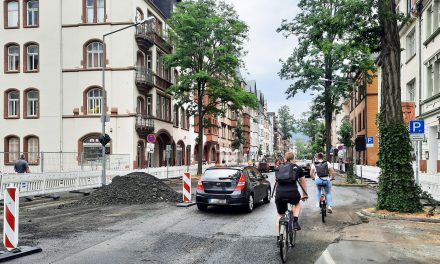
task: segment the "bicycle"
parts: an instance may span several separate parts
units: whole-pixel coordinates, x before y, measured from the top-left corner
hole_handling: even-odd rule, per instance
[[[321,189],[321,193],[319,205],[321,210],[321,214],[322,222],[325,223],[325,218],[327,215],[327,204],[325,188],[328,185],[324,184],[318,184],[318,188],[319,186]],[[325,183],[330,180],[322,180],[323,183]],[[333,180],[332,178],[331,180]]]
[[[280,218],[279,223],[279,242],[280,254],[282,262],[285,263],[287,260],[287,254],[289,246],[293,248],[295,246],[296,240],[296,229],[293,229],[293,221],[292,205],[288,203],[288,209],[284,215]]]

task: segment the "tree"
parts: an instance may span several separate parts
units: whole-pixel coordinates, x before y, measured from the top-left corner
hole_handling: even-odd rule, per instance
[[[353,146],[352,135],[353,137],[353,130],[352,123],[347,120],[344,120],[341,125],[339,130],[337,133],[339,137],[338,136],[338,141],[343,144],[346,148],[347,149],[352,146]]]
[[[289,139],[292,137],[291,133],[295,132],[294,122],[295,123],[294,115],[291,114],[289,106],[285,105],[283,106],[278,109],[279,122],[283,136],[284,134],[283,139]]]
[[[325,120],[327,160],[330,158],[331,140],[331,129],[333,112],[339,108],[338,104],[341,98],[347,98],[352,89],[350,83],[354,81],[355,73],[363,72],[367,77],[369,72],[374,69],[374,63],[370,55],[370,48],[368,42],[359,41],[359,35],[365,31],[369,26],[373,1],[369,0],[300,0],[298,5],[301,10],[297,16],[290,22],[284,20],[277,32],[282,32],[286,37],[292,35],[298,37],[298,45],[294,50],[292,54],[286,61],[282,61],[282,67],[279,74],[282,79],[296,80],[286,91],[289,97],[294,97],[298,92],[317,91],[317,95],[314,98],[313,106]]]
[[[246,145],[246,140],[244,136],[243,128],[240,119],[238,122],[237,120],[237,125],[235,129],[234,130],[234,139],[232,143],[232,147],[234,150],[238,150],[239,154],[239,158],[238,163],[240,163],[243,161],[241,160],[242,154],[242,147],[245,143]]]
[[[311,147],[312,153],[316,154],[317,153],[322,153],[324,152],[325,144],[326,132],[325,125],[321,122],[319,122],[317,127],[316,130],[316,134],[313,141],[311,141]]]
[[[298,120],[299,131],[309,137],[310,141],[310,146],[312,153],[317,154],[315,153],[324,152],[326,133],[325,127],[322,121],[318,119],[316,115],[312,111],[308,111],[303,113],[302,119]]]
[[[382,71],[381,102],[381,107],[378,119],[379,133],[379,164],[381,171],[379,178],[378,191],[377,208],[393,211],[408,212],[414,212],[419,211],[423,208],[420,202],[421,191],[420,187],[416,185],[414,178],[414,172],[411,163],[411,147],[408,129],[403,120],[401,104],[400,69],[400,54],[401,50],[400,43],[399,31],[397,23],[399,18],[396,14],[396,4],[394,0],[378,0],[379,19],[381,34],[380,33],[381,54],[380,58]],[[398,140],[395,139],[398,134]]]
[[[303,140],[299,139],[298,138],[295,142],[295,144],[297,151],[297,159],[311,159],[313,156],[313,152],[312,154],[310,146],[306,144]]]
[[[195,116],[196,125],[198,129],[198,174],[202,174],[203,140],[204,128],[216,125],[211,120],[225,114],[227,108],[233,110],[239,110],[246,106],[257,107],[257,99],[254,95],[243,90],[237,77],[236,70],[242,66],[243,44],[247,37],[248,29],[247,25],[238,19],[238,15],[232,7],[223,1],[207,0],[189,0],[178,3],[172,17],[167,21],[170,28],[169,35],[171,41],[174,45],[174,52],[164,57],[168,67],[178,67],[180,71],[175,84],[170,87],[169,91],[181,105],[186,104],[190,110],[190,114]]]

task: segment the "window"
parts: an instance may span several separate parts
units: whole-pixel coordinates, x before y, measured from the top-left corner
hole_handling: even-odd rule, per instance
[[[408,34],[406,38],[406,42],[407,56],[407,60],[408,60],[413,57],[416,53],[416,49],[415,34],[415,30],[414,30]]]
[[[4,18],[5,28],[18,28],[19,26],[19,5],[18,1],[5,1],[4,11],[5,20]]]
[[[97,115],[101,114],[102,108],[102,99],[103,101],[102,89],[98,88],[93,88],[87,92],[87,114],[96,115]]]
[[[25,26],[30,27],[37,27],[39,23],[39,2],[36,0],[29,0],[24,2],[25,16],[24,14],[25,23],[24,21]]]
[[[35,44],[30,44],[32,45],[26,45],[25,48],[25,55],[27,62],[26,60],[25,67],[25,72],[27,72],[38,71],[39,67],[39,46]]]
[[[20,141],[18,137],[14,136],[9,136],[5,138],[5,146],[4,144],[5,150],[5,163],[13,164],[15,161],[19,159],[20,147]]]
[[[105,0],[83,0],[84,2],[83,3],[84,7],[83,12],[84,13],[83,18],[84,23],[101,23],[105,22],[106,15],[105,14]]]
[[[186,129],[186,125],[187,127],[186,120],[187,122],[185,115],[185,109],[182,107],[180,110],[180,116],[181,124],[181,128]]]
[[[87,68],[101,68],[103,64],[103,44],[100,42],[90,42],[86,47],[86,64]]]
[[[147,116],[152,116],[152,98],[153,97],[149,96],[147,97],[146,98],[146,103],[147,101],[146,106]]]
[[[173,125],[177,127],[179,126],[179,109],[178,105],[174,105],[173,112]]]
[[[164,55],[162,53],[158,52],[157,54],[156,63],[156,71],[157,75],[166,80],[171,80],[171,72],[166,66],[163,60]]]
[[[79,147],[80,159],[84,165],[91,162],[95,162],[99,160],[102,160],[102,145],[100,144],[98,139],[101,134],[97,133],[91,133],[81,138],[78,143],[79,143]],[[111,154],[111,143],[106,144],[106,154]]]
[[[426,98],[428,98],[434,95],[434,68],[432,64],[431,66],[427,68],[427,94]]]
[[[136,15],[135,19],[136,23],[140,22],[144,20],[144,15],[141,9],[139,8],[137,8],[136,11]]]
[[[38,90],[32,89],[25,92],[25,107],[26,105],[25,112],[25,118],[38,118],[39,116],[39,94]]]
[[[5,92],[5,118],[19,118],[19,108],[20,110],[19,104],[19,100],[20,96],[18,90],[13,89]]]
[[[38,137],[34,136],[29,136],[25,138],[24,145],[24,151],[26,155],[27,153],[27,160],[29,164],[34,164],[34,165],[39,163],[39,141]]]
[[[407,101],[410,102],[415,102],[415,80],[411,81],[411,82],[407,84]]]
[[[157,118],[167,121],[171,121],[171,115],[170,111],[171,107],[171,100],[167,97],[157,94],[156,103],[156,112]]]
[[[139,97],[137,99],[137,103],[136,112],[139,116],[140,115],[144,114],[144,102],[143,98]]]
[[[6,72],[19,72],[20,68],[20,49],[18,45],[14,44],[8,44],[10,45],[6,45],[5,52],[5,57],[7,57],[7,64],[5,68],[6,68]]]
[[[433,27],[434,16],[433,11],[433,6],[431,6],[427,9],[426,14],[426,36],[427,38],[431,36],[435,29]]]
[[[407,0],[407,15],[410,16],[412,11],[413,5],[413,0]]]
[[[189,110],[186,110],[186,129],[189,129],[190,127],[190,115]]]

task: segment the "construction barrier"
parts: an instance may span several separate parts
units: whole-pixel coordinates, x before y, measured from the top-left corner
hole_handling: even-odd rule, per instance
[[[17,248],[18,242],[18,220],[19,214],[18,216],[19,200],[18,189],[15,187],[7,187],[4,196],[4,218],[3,239],[4,247],[10,251]]]
[[[191,202],[191,175],[189,172],[185,172],[182,179],[183,179],[183,201],[186,202]]]

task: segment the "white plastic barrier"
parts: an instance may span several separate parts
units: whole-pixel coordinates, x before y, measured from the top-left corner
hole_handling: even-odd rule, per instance
[[[62,192],[74,191],[78,190],[94,188],[101,186],[101,171],[85,171],[83,172],[66,172],[26,174],[0,174],[0,194],[2,198],[6,187],[11,186],[11,185],[18,188],[21,197],[25,196],[44,195]],[[188,170],[188,166],[180,166],[176,167],[168,167],[150,168],[149,173],[160,179],[180,177]],[[114,170],[106,171],[106,180],[107,184],[110,184],[115,176],[124,176],[133,172],[148,172],[148,170],[142,170],[128,171],[124,170],[120,171]],[[197,166],[189,166],[189,172],[193,175],[195,175],[197,171]],[[211,166],[203,166],[203,170]]]

